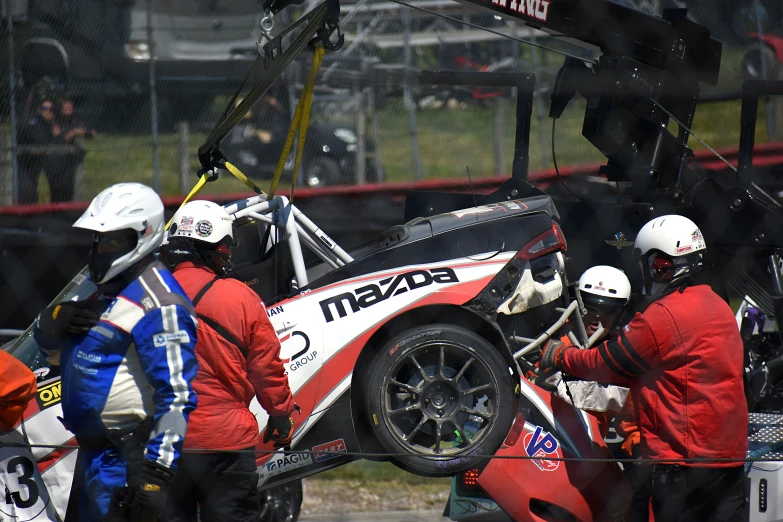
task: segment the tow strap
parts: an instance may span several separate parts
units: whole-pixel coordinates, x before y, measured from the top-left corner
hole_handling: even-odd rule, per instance
[[[294,190],[296,185],[307,132],[309,125],[315,79],[323,58],[325,51],[323,46],[317,46],[314,50],[313,62],[293,119],[271,183],[267,199],[274,197],[284,166],[291,149],[297,130],[299,134],[290,195],[289,200],[293,200]]]
[[[306,135],[309,125],[315,80],[325,52],[324,47],[320,45],[315,47],[313,61],[306,83],[304,87],[281,154],[267,195],[234,165],[227,161],[223,165],[231,174],[257,194],[266,196],[268,200],[274,197],[287,158],[290,152],[295,136],[299,132],[290,196],[288,201],[293,201],[294,193],[297,182],[299,170],[304,149]],[[183,201],[179,208],[183,206],[198,194],[208,182],[216,179],[216,174],[208,171],[204,173]],[[170,228],[172,221],[171,218],[165,226],[166,232]]]

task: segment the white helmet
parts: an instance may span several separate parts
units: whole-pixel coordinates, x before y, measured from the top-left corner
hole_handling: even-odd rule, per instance
[[[653,219],[643,226],[637,235],[634,245],[634,253],[643,257],[640,261],[643,276],[645,295],[662,296],[691,277],[702,266],[702,257],[706,247],[702,233],[693,221],[681,215],[667,215]]]
[[[233,241],[233,230],[231,217],[223,207],[213,202],[202,200],[195,200],[187,203],[178,209],[172,219],[168,234],[168,240],[177,237],[181,237],[213,244],[217,244],[227,236]]]
[[[629,301],[631,294],[631,284],[624,272],[611,266],[601,265],[590,268],[584,272],[579,280],[579,290],[583,300],[602,305],[624,307]]]
[[[186,203],[173,216],[167,239],[167,245],[162,250],[164,261],[172,267],[184,262],[191,262],[208,267],[219,275],[225,275],[232,270],[231,249],[233,242],[233,225],[231,217],[222,206],[210,201],[198,200]]]
[[[630,300],[631,292],[631,285],[624,272],[611,266],[601,265],[590,268],[584,272],[579,280],[579,294],[588,313],[585,317],[590,323],[599,322],[607,332],[613,330],[622,316],[622,312]]]
[[[159,196],[150,187],[137,183],[120,183],[109,187],[97,195],[83,214],[72,226],[93,231],[99,234],[125,230],[136,231],[137,240],[131,251],[106,255],[97,254],[95,245],[90,260],[90,272],[94,283],[101,285],[109,281],[141,260],[160,246],[164,235],[164,206]]]
[[[634,252],[639,255],[646,256],[653,250],[662,252],[673,258],[689,255],[707,248],[701,232],[694,222],[684,216],[676,215],[667,215],[653,219],[643,226],[637,235],[634,245]]]

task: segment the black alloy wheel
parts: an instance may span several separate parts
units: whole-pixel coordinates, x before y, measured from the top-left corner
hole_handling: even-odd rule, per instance
[[[371,363],[369,377],[365,385],[366,409],[377,439],[391,455],[390,460],[403,469],[413,473],[430,476],[448,476],[477,466],[487,460],[479,457],[491,455],[500,447],[514,419],[516,406],[515,383],[509,366],[491,343],[467,329],[447,324],[435,324],[411,329],[389,341]]]

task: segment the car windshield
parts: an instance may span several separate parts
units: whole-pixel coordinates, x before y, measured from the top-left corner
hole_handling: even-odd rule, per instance
[[[49,363],[43,357],[33,336],[33,330],[34,324],[31,324],[19,338],[4,347],[9,353],[24,363],[34,371],[40,368],[49,366]],[[88,268],[86,267],[81,270],[51,303],[58,303],[63,301],[78,300],[83,300],[93,296],[97,291],[97,287],[88,276]]]

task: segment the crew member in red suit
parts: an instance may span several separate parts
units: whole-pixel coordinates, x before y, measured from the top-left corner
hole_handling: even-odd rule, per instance
[[[630,387],[641,438],[641,459],[665,460],[654,465],[652,502],[655,521],[742,521],[748,518],[743,487],[743,460],[746,456],[748,412],[743,390],[743,345],[732,310],[709,286],[696,284],[694,278],[702,266],[706,245],[700,230],[691,220],[677,214],[654,218],[641,229],[635,241],[634,250],[640,257],[646,294],[657,299],[597,349],[579,350],[551,340],[541,352],[541,371],[559,370],[574,377]]]
[[[175,265],[173,274],[193,303],[198,319],[198,340],[196,346],[198,372],[193,385],[200,402],[190,417],[184,449],[254,450],[258,441],[259,425],[249,406],[254,395],[269,415],[263,442],[273,441],[276,448],[290,446],[294,429],[292,412],[295,407],[284,367],[280,358],[280,343],[258,295],[242,282],[224,277],[231,268],[231,248],[233,244],[232,219],[220,205],[206,201],[193,201],[182,206],[174,216],[163,252],[168,264]],[[257,521],[261,515],[260,499],[257,493],[257,478],[255,455],[251,451],[239,452],[187,453],[183,455],[168,498],[166,521],[172,522],[195,521],[198,507],[201,522],[227,521],[242,522]]]

